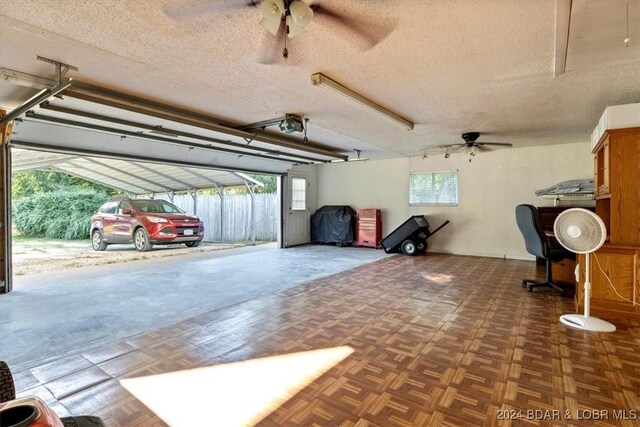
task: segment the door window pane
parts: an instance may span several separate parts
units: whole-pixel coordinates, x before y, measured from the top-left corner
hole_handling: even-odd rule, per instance
[[[118,206],[118,202],[116,201],[112,202],[109,202],[109,203],[106,208],[105,213],[115,214]]]
[[[302,178],[292,178],[292,195],[291,210],[306,210],[306,192],[307,184],[306,179]]]
[[[120,204],[119,211],[117,212],[121,215],[123,210],[127,209],[132,211],[133,209],[131,205],[127,202],[126,201],[122,201]]]

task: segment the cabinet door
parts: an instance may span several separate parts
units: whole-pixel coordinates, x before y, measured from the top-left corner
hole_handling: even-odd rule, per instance
[[[609,247],[605,246],[594,254],[591,254],[590,265],[591,299],[591,308],[592,314],[596,315],[620,317],[639,316],[640,311],[633,303],[639,296],[640,287],[638,282],[639,260],[640,251],[632,249]],[[584,296],[583,289],[585,277],[584,272],[585,255],[581,255],[577,258],[580,265],[580,282],[576,289],[576,300],[579,312],[583,311]]]
[[[610,142],[608,137],[604,143],[602,148],[603,152],[603,157],[602,180],[603,194],[610,194]]]
[[[600,190],[599,185],[600,181],[599,174],[599,169],[598,156],[597,153],[594,157],[594,196],[596,197],[600,196]]]
[[[602,197],[610,194],[610,136],[607,135],[595,155],[594,173],[595,183],[595,193],[597,197]]]

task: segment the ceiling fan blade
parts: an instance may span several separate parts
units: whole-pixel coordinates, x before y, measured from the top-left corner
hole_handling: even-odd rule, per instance
[[[326,6],[317,4],[309,5],[314,13],[314,20],[324,21],[328,21],[329,24],[333,23],[333,29],[337,30],[340,36],[351,38],[356,45],[363,51],[370,50],[381,42],[392,33],[395,28],[395,24],[389,22],[376,24],[357,17],[348,17],[337,11],[330,9]]]
[[[256,6],[259,0],[210,0],[208,1],[202,1],[190,4],[175,4],[166,6],[163,11],[170,19],[179,21],[205,14],[212,14],[229,10],[238,9],[255,6]]]
[[[477,145],[480,146],[496,146],[513,147],[513,144],[509,143],[505,143],[489,142],[478,142]]]

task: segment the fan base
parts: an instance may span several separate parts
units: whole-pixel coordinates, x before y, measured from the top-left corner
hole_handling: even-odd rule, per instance
[[[601,319],[592,317],[585,317],[584,315],[574,314],[567,314],[560,317],[561,323],[574,328],[584,330],[598,332],[614,332],[616,329],[615,325]]]

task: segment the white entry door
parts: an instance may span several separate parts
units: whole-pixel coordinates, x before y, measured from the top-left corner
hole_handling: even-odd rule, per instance
[[[310,216],[308,203],[309,197],[309,183],[308,176],[300,174],[288,174],[284,180],[285,184],[284,189],[285,192],[284,197],[285,204],[283,213],[284,217],[284,247],[287,247],[309,243],[310,238],[309,233]]]

